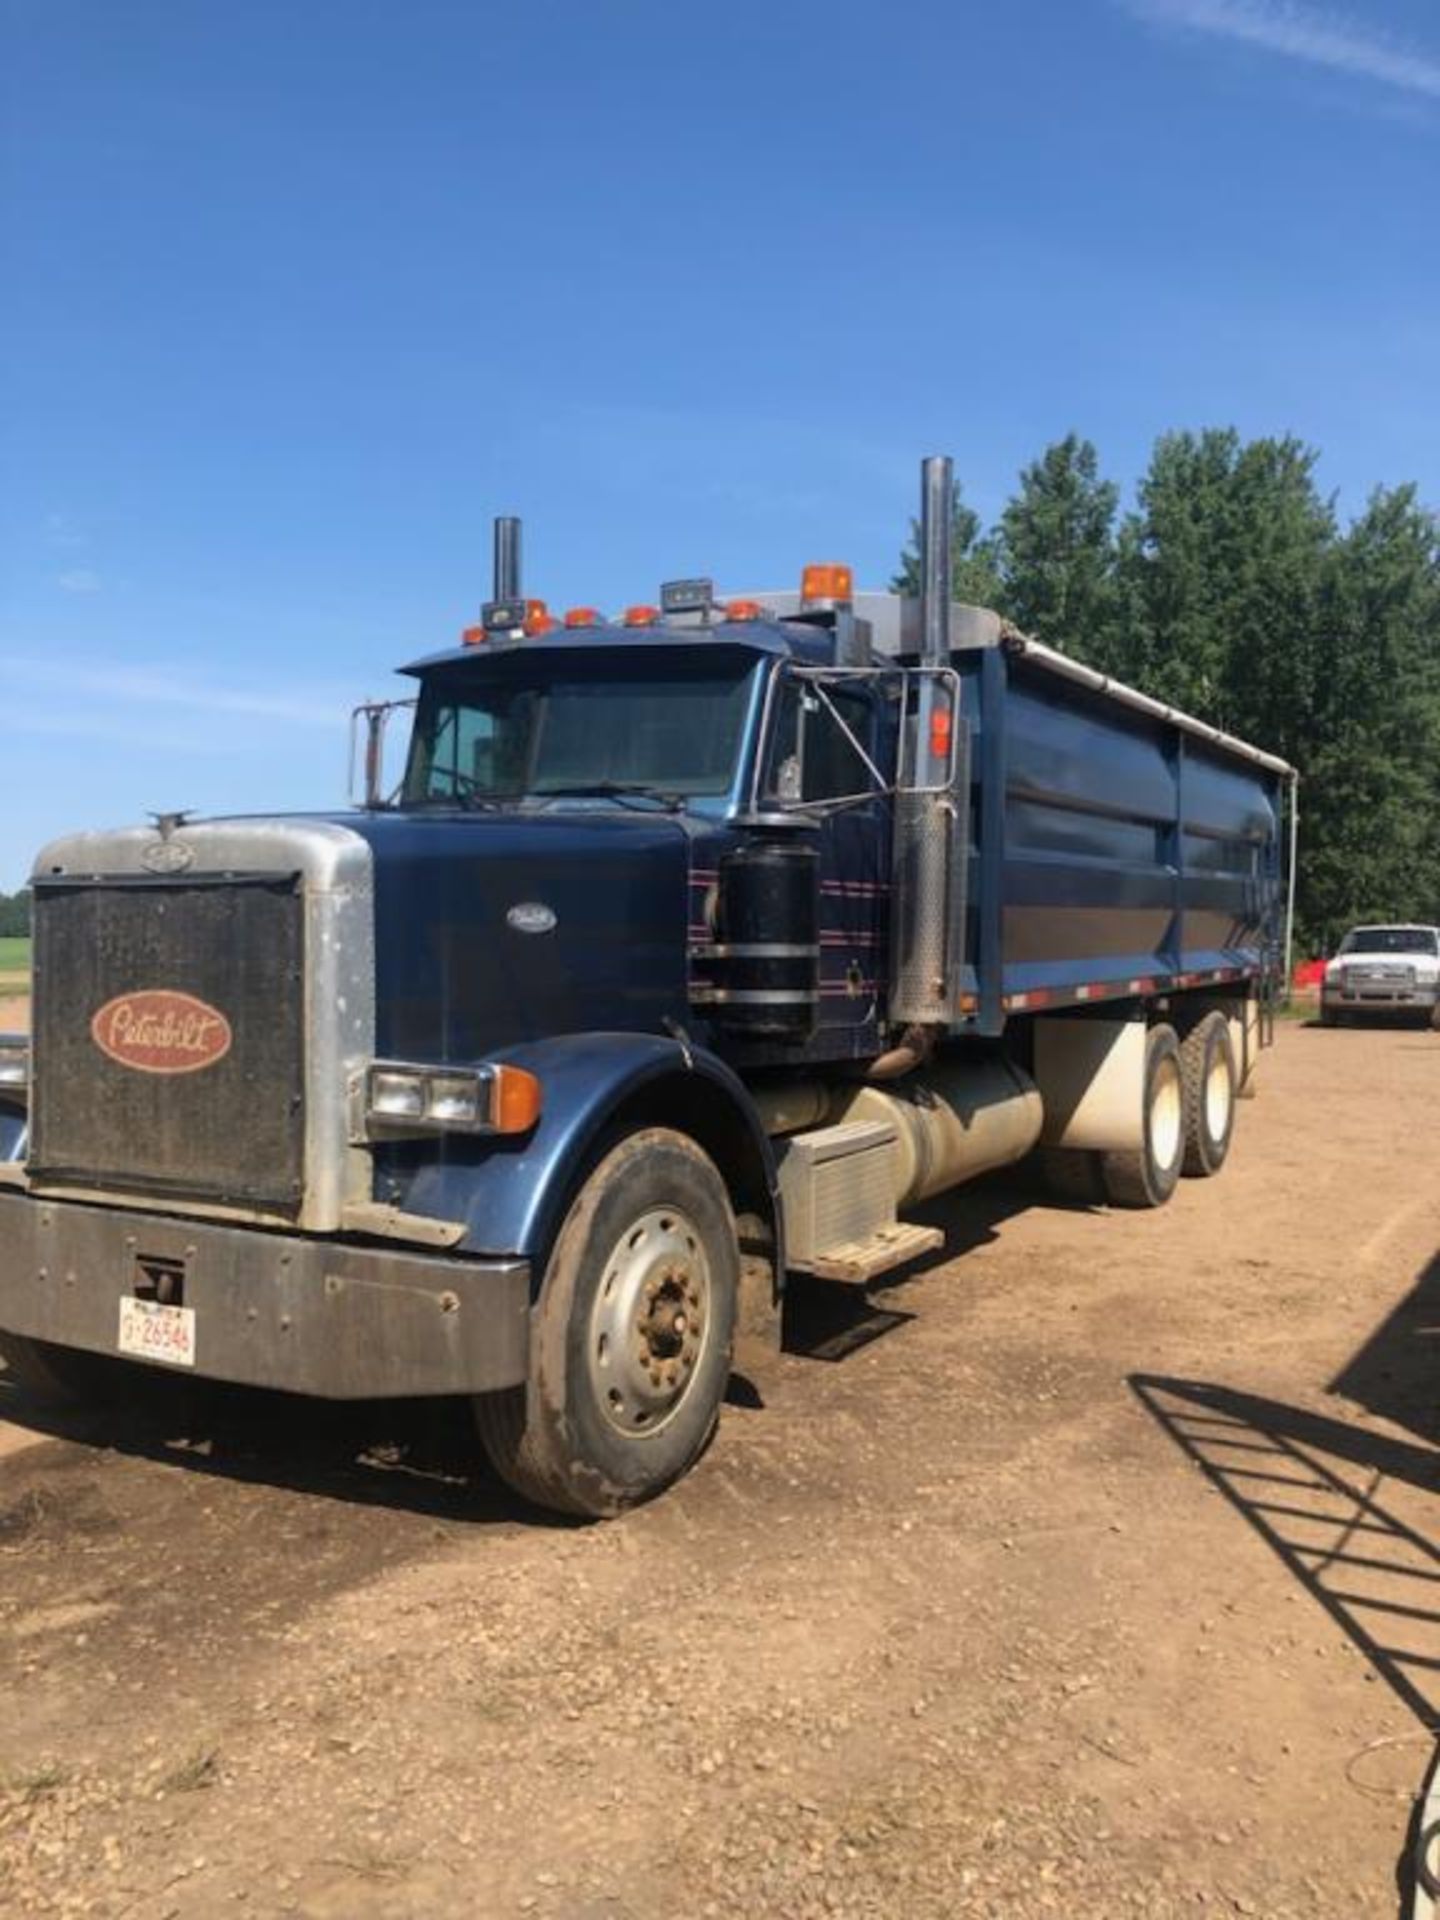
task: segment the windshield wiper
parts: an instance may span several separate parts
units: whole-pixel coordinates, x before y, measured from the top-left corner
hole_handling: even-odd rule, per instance
[[[486,811],[499,809],[505,805],[507,797],[487,792],[477,788],[463,786],[448,794],[426,794],[413,801],[402,803],[407,810],[437,809]]]
[[[683,797],[677,793],[664,790],[645,782],[604,779],[590,782],[569,784],[534,790],[532,797],[545,800],[561,797],[589,797],[614,798],[623,801],[646,799],[653,801],[670,811],[680,811],[684,804]]]

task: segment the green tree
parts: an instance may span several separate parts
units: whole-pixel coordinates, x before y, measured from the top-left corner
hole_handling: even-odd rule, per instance
[[[1315,694],[1306,738],[1296,750],[1303,774],[1302,815],[1303,852],[1298,889],[1301,920],[1314,945],[1331,946],[1346,926],[1363,919],[1406,918],[1433,921],[1440,917],[1440,528],[1435,515],[1420,505],[1413,485],[1378,490],[1331,555],[1323,613],[1317,625]]]
[[[0,894],[0,937],[27,937],[31,930],[31,896],[28,889],[23,889],[13,896]]]
[[[998,525],[998,551],[1005,611],[1022,629],[1047,643],[1089,659],[1102,658],[1108,649],[1117,608],[1115,522],[1119,488],[1100,477],[1094,444],[1072,433],[1051,445],[1021,473],[1018,493],[1005,506]]]
[[[1134,680],[1148,691],[1290,757],[1305,734],[1315,666],[1313,644],[1329,549],[1335,538],[1334,510],[1318,495],[1314,480],[1315,453],[1291,436],[1243,443],[1233,428],[1162,435],[1138,492],[1138,507],[1122,532],[1117,569],[1118,614],[1106,666]]]
[[[991,607],[999,607],[1002,591],[995,536],[983,532],[980,516],[964,502],[961,482],[954,484],[952,546],[952,598],[959,603]],[[912,520],[909,544],[902,554],[898,571],[891,581],[892,591],[918,598],[920,587],[921,558],[919,521]]]

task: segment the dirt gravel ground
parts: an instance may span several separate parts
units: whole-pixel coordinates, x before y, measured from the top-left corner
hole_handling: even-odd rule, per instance
[[[1282,1028],[1222,1179],[1188,1183],[1158,1215],[1059,1208],[1016,1181],[979,1185],[947,1203],[951,1254],[871,1298],[815,1288],[793,1301],[786,1352],[760,1380],[736,1385],[716,1444],[686,1484],[623,1522],[589,1527],[536,1522],[479,1474],[458,1407],[322,1409],[249,1393],[164,1394],[144,1412],[60,1416],[0,1384],[0,1913],[211,1920],[214,1915],[516,1916],[601,1920],[730,1915],[957,1917],[1250,1915],[1266,1920],[1393,1920],[1402,1906],[1407,1828],[1429,1764],[1440,1666],[1437,1439],[1440,1435],[1440,1196],[1435,1150],[1440,1034]]]

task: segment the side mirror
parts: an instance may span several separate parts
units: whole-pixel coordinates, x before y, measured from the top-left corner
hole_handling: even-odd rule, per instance
[[[413,698],[395,701],[362,703],[352,711],[351,720],[348,783],[348,794],[351,805],[373,810],[392,806],[397,798],[400,782],[388,783],[385,774],[386,743],[390,719],[397,711],[413,709],[418,703]]]

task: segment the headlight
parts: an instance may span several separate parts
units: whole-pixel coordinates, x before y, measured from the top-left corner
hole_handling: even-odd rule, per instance
[[[26,1036],[15,1034],[0,1035],[0,1096],[27,1101],[30,1081],[30,1045]]]
[[[507,1065],[485,1065],[472,1068],[434,1067],[394,1062],[374,1062],[364,1073],[360,1136],[370,1140],[449,1132],[478,1134],[526,1132],[534,1125],[542,1109],[540,1082],[525,1070]]]

